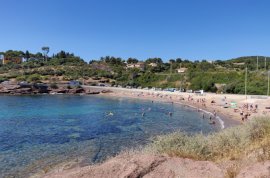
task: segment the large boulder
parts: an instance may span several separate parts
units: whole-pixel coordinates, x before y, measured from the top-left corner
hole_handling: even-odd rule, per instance
[[[68,93],[72,94],[83,93],[85,92],[83,88],[72,88],[74,89],[70,89],[69,88]]]

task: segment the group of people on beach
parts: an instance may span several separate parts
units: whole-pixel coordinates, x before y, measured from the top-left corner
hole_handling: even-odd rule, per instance
[[[245,105],[244,103],[240,109],[242,110],[240,110],[241,120],[244,121],[248,120],[248,117],[251,116],[251,113],[257,113],[258,108],[258,104],[252,105],[254,104],[245,103]]]
[[[212,115],[212,113],[209,114],[209,124],[211,124],[215,125],[216,123],[215,118],[216,120],[217,115],[215,109]],[[204,111],[202,114],[202,119],[205,119],[206,117]],[[198,113],[200,111],[202,111],[198,109]]]
[[[212,97],[210,100],[209,97],[208,97],[201,95],[200,96],[192,94],[177,94],[164,92],[148,91],[134,91],[130,92],[123,92],[122,95],[127,96],[135,98],[142,98],[149,99],[153,102],[157,100],[159,101],[163,101],[174,104],[175,103],[180,103],[189,106],[197,108],[204,108],[207,110],[211,110],[211,109],[215,110],[214,114],[209,114],[209,116],[205,115],[204,118],[208,117],[211,124],[212,124],[216,123],[211,121],[214,121],[216,117],[216,110],[218,113],[220,109],[222,113],[223,108],[228,108],[228,110],[223,112],[229,112],[230,107],[235,113],[240,113],[240,118],[244,121],[248,120],[249,117],[254,113],[259,113],[258,110],[258,104],[244,104],[238,108],[236,102],[230,102],[226,96],[221,97]],[[166,115],[172,116],[174,112],[166,112]],[[220,98],[220,102],[222,104],[218,105],[217,104],[216,100],[219,100],[219,99]],[[141,115],[144,117],[146,114],[146,112],[142,112]],[[234,114],[232,113],[227,113],[232,116]],[[268,110],[266,112],[262,114],[268,114]],[[208,100],[209,98],[209,106],[207,100]],[[218,106],[221,106],[219,110]],[[235,114],[236,117],[239,114]]]
[[[174,104],[175,99],[176,101],[185,102],[185,98],[182,96],[176,96],[172,97],[171,95],[158,93],[154,93],[148,92],[144,93],[144,92],[134,94],[138,97],[153,98],[158,98],[163,99],[167,101],[169,100],[171,104]],[[191,103],[192,105],[196,105],[198,106],[198,110],[202,105],[202,107],[207,108],[206,102],[206,98],[199,98],[195,100],[192,95],[189,95],[187,98],[187,103]],[[212,115],[210,112],[209,117],[209,124],[216,124],[215,118],[216,120],[217,114],[215,110],[214,111]],[[173,114],[173,112],[167,112],[166,115],[172,116]],[[146,112],[142,112],[142,116],[143,118],[146,114]],[[206,117],[204,112],[203,115],[203,119]],[[152,104],[154,101],[155,100],[151,100]]]

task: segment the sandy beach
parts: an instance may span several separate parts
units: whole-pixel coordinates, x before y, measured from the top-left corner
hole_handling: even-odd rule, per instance
[[[193,107],[200,111],[210,112],[220,118],[226,123],[222,123],[224,128],[241,123],[258,116],[263,116],[270,115],[270,109],[266,109],[270,106],[270,98],[266,96],[251,95],[247,95],[221,94],[208,93],[200,94],[181,92],[159,91],[139,89],[132,89],[109,87],[103,87],[91,86],[89,90],[104,90],[104,89],[112,91],[107,93],[102,93],[103,96],[118,97],[125,97],[137,99],[145,99],[153,101],[174,103],[175,104],[181,104]]]

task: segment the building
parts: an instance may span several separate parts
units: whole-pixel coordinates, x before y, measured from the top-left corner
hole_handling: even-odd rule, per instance
[[[145,66],[145,63],[143,62],[139,62],[137,63],[127,64],[127,66],[125,67],[130,68],[137,68],[141,70],[144,70]]]
[[[23,60],[22,57],[6,57],[4,56],[2,60],[2,64],[14,63],[18,64],[22,63]]]
[[[178,68],[180,69],[176,69],[178,73],[185,73],[186,72],[188,68]]]
[[[243,62],[241,63],[233,63],[234,65],[241,66],[245,65],[245,63]]]
[[[149,63],[148,65],[152,67],[157,67],[157,63]]]

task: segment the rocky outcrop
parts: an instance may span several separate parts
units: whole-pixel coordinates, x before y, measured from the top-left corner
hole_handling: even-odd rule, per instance
[[[257,177],[264,178],[269,178],[270,176],[270,161],[267,161],[263,162],[259,162],[245,168],[241,170],[240,171],[236,178],[253,178]]]
[[[225,174],[223,170],[213,163],[208,161],[194,161],[189,159],[177,158],[171,158],[164,156],[147,155],[133,156],[122,155],[111,159],[100,165],[89,166],[81,168],[76,168],[68,170],[62,172],[58,172],[59,170],[50,173],[44,176],[44,178],[109,178],[127,178],[125,177],[134,178],[140,177],[151,178],[167,178],[172,177],[205,178],[212,177],[219,178],[223,178]]]
[[[79,88],[81,87],[71,88],[66,87],[52,88],[49,87],[45,84],[25,84],[25,83],[20,85],[12,83],[4,83],[0,84],[0,94],[20,95],[29,94],[42,94],[46,93],[53,94],[94,94],[107,93],[111,91],[107,90],[99,90],[99,91],[91,89]]]
[[[83,167],[78,167],[70,166],[74,168],[69,169],[70,163],[61,166],[44,175],[40,174],[36,177],[51,178],[124,178],[136,178],[140,177],[149,178],[173,178],[177,177],[190,178],[224,178],[228,177],[245,178],[266,177],[270,177],[270,161],[250,163],[249,165],[236,166],[232,171],[231,162],[217,163],[209,161],[198,161],[176,157],[172,157],[152,155],[143,154],[143,155],[132,154],[134,155],[123,154],[108,160],[102,164]]]
[[[85,90],[82,88],[72,88],[74,89],[69,89],[68,92],[70,94],[85,93]]]

